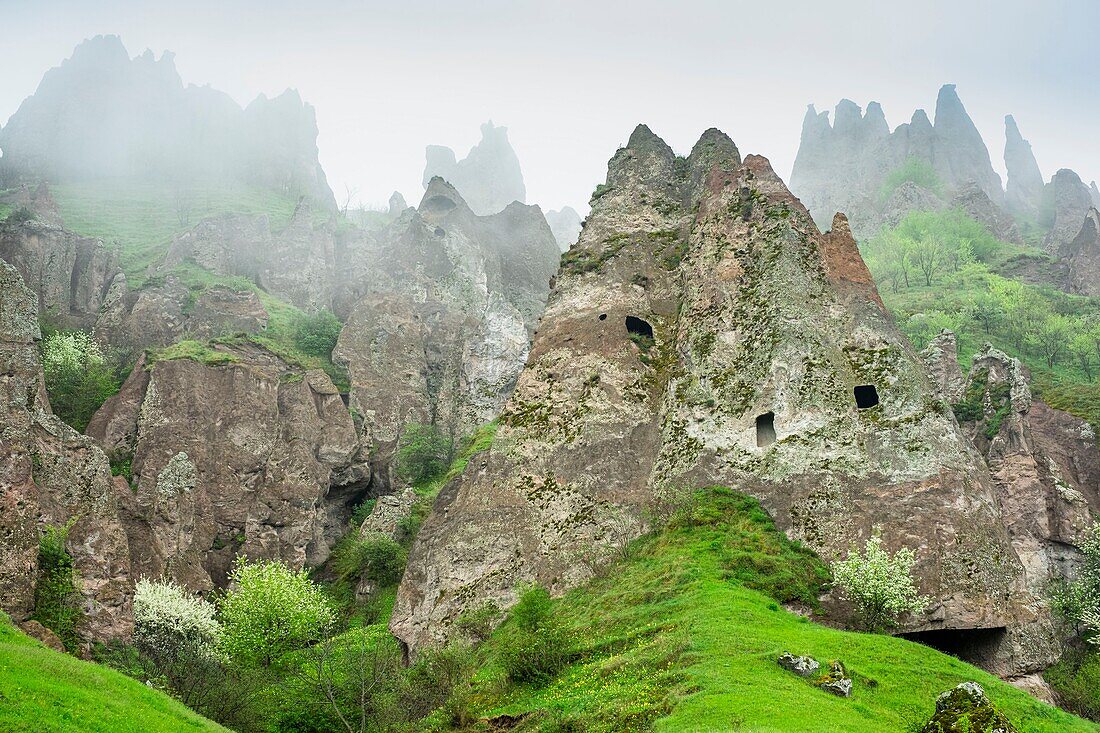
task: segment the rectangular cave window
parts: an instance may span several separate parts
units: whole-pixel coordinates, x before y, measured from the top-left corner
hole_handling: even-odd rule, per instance
[[[859,385],[854,387],[854,395],[858,409],[869,409],[879,404],[879,397],[875,385]]]
[[[769,412],[759,415],[756,419],[756,427],[757,447],[763,447],[768,446],[776,441],[776,432],[774,426],[774,412]]]

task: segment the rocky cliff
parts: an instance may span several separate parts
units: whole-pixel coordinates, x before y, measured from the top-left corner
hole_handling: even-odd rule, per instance
[[[426,188],[436,176],[444,179],[458,190],[473,212],[479,215],[497,214],[514,201],[525,203],[526,191],[518,159],[507,138],[507,128],[493,125],[491,120],[481,126],[481,141],[471,149],[465,159],[457,160],[454,151],[445,146],[431,145],[426,148],[426,164],[423,179]]]
[[[119,394],[105,404],[88,429],[116,459],[131,459],[133,491],[124,510],[135,575],[168,576],[197,591],[222,586],[234,557],[241,553],[253,558],[280,558],[295,568],[324,561],[354,506],[368,493],[370,479],[366,443],[330,379],[322,371],[301,372],[259,346],[245,343],[218,346],[202,359],[178,358],[138,364]]]
[[[1007,172],[1005,205],[1012,211],[1020,214],[1034,216],[1040,208],[1045,184],[1029,142],[1023,138],[1012,115],[1006,115],[1005,120],[1005,130],[1006,138],[1004,157]]]
[[[913,161],[928,167],[939,180],[938,190],[923,190],[924,208],[943,208],[960,191],[973,186],[987,201],[980,206],[1003,206],[1005,196],[985,145],[952,85],[948,84],[939,91],[933,124],[923,110],[917,110],[910,121],[891,131],[879,104],[871,102],[864,115],[855,103],[844,99],[837,105],[832,125],[827,112],[817,113],[811,104],[804,119],[800,146],[791,177],[791,189],[799,196],[819,224],[825,225],[836,211],[848,212],[855,233],[860,237],[872,235],[883,223],[892,224],[906,213],[905,201],[889,201],[892,192],[883,190],[889,176]]]
[[[926,613],[905,622],[908,630],[1005,629],[1001,667],[1028,668],[1051,661],[1049,625],[1037,622],[990,474],[938,393],[925,367],[885,310],[842,215],[824,235],[762,157],[741,159],[732,141],[716,130],[707,131],[685,160],[642,125],[612,159],[579,242],[564,260],[530,356],[503,414],[494,446],[442,492],[411,553],[390,628],[413,649],[446,637],[450,625],[465,608],[489,601],[510,605],[519,582],[538,581],[558,593],[586,579],[647,525],[647,518],[684,488],[724,483],[759,497],[784,530],[830,559],[876,532],[891,546],[915,549],[920,589],[935,600]],[[838,118],[841,129],[858,121]]]
[[[169,52],[156,59],[150,50],[132,59],[117,36],[98,36],[79,45],[69,59],[46,73],[34,95],[26,99],[0,133],[0,180],[45,179],[53,182],[108,178],[166,182],[176,185],[236,181],[312,198],[333,209],[335,202],[317,158],[315,112],[292,90],[271,100],[261,96],[242,110],[229,96],[208,87],[184,86]]]
[[[1043,241],[1043,248],[1053,256],[1061,258],[1068,254],[1067,249],[1080,232],[1089,209],[1093,207],[1092,195],[1089,188],[1083,183],[1077,173],[1068,169],[1060,169],[1052,178],[1044,191],[1045,215],[1051,219],[1047,223],[1051,227]]]
[[[27,620],[34,610],[40,536],[46,528],[70,525],[67,548],[72,556],[83,615],[78,630],[84,637],[101,640],[124,637],[128,633],[131,573],[129,546],[122,516],[129,490],[124,480],[113,478],[106,455],[92,440],[75,432],[52,414],[44,390],[36,340],[40,338],[35,294],[25,287],[16,269],[0,261],[0,484],[0,605],[18,622]]]
[[[1063,257],[1068,269],[1068,289],[1079,294],[1093,296],[1100,296],[1100,211],[1092,207],[1086,215],[1082,226],[1076,237],[1066,246],[1062,248]]]
[[[353,304],[332,358],[347,367],[351,382],[351,407],[364,416],[376,444],[375,457],[378,476],[389,481],[389,458],[406,423],[432,423],[457,440],[497,416],[527,358],[530,338],[541,316],[559,257],[558,247],[538,208],[514,202],[493,216],[477,216],[453,187],[437,177],[431,181],[417,210],[409,210],[376,237],[360,239],[349,252],[354,262],[340,299]]]

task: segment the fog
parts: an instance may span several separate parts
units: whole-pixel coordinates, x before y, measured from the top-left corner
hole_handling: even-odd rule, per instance
[[[731,135],[743,152],[764,153],[784,176],[791,170],[806,104],[829,110],[841,98],[882,103],[891,126],[907,121],[914,107],[933,108],[938,87],[953,82],[984,137],[1002,177],[1003,115],[1012,113],[1033,147],[1045,178],[1061,167],[1074,168],[1086,182],[1100,177],[1095,36],[1100,27],[1100,4],[1088,0],[1053,2],[930,2],[901,4],[860,0],[830,3],[692,2],[504,2],[217,2],[205,0],[173,4],[0,0],[5,25],[0,54],[0,119],[6,121],[50,68],[69,56],[80,41],[97,34],[120,34],[131,55],[172,50],[184,82],[220,88],[244,106],[262,92],[272,98],[291,86],[316,108],[321,162],[338,199],[350,188],[364,204],[382,206],[395,188],[413,203],[421,196],[425,145],[447,145],[461,156],[480,138],[479,125],[489,119],[506,128],[523,168],[528,200],[549,208],[571,205],[583,211],[593,185],[603,179],[606,161],[638,122],[645,122],[680,152],[686,152],[704,128],[716,125]]]

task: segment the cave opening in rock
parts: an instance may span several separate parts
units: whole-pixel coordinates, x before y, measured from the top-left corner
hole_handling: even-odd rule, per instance
[[[987,666],[994,660],[998,648],[1003,641],[1007,632],[1006,627],[992,627],[988,628],[958,629],[939,629],[898,634],[901,637],[925,645],[977,666]]]
[[[603,313],[599,315],[598,320],[603,321],[607,319],[607,313]]]
[[[434,231],[434,235],[437,237],[441,237],[445,236],[445,231],[444,229],[440,227],[436,227]]]
[[[775,442],[777,437],[774,425],[774,412],[768,412],[760,415],[756,419],[756,438],[758,447],[765,447]]]
[[[858,409],[869,409],[879,404],[879,397],[875,385],[857,385],[854,389],[854,395]]]
[[[653,340],[654,334],[652,327],[648,322],[643,319],[632,316],[627,316],[625,320],[625,325],[628,332],[632,337],[643,338]]]

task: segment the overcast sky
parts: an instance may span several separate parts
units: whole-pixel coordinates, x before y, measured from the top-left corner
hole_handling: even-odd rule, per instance
[[[784,178],[789,176],[807,103],[830,110],[840,98],[881,102],[892,127],[908,120],[916,106],[932,111],[940,85],[954,82],[1003,176],[1003,115],[1011,112],[1032,144],[1045,178],[1061,167],[1074,168],[1086,182],[1100,176],[1100,4],[1097,0],[993,1],[949,0],[740,1],[664,0],[527,2],[523,0],[386,2],[188,0],[176,2],[41,0],[0,0],[0,122],[34,91],[44,71],[67,57],[82,39],[99,34],[120,34],[130,53],[173,51],[184,83],[209,84],[243,102],[293,86],[317,109],[321,160],[338,199],[349,184],[367,204],[383,204],[395,188],[415,204],[420,198],[425,144],[448,144],[462,157],[479,136],[479,124],[488,119],[506,126],[523,168],[529,200],[554,209],[568,203],[582,210],[594,185],[604,179],[607,160],[639,121],[646,123],[678,151],[685,154],[705,127],[718,126],[732,137],[743,152],[765,154]]]

